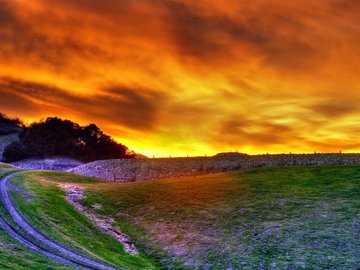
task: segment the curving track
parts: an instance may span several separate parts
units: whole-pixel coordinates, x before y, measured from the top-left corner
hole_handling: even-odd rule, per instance
[[[18,171],[4,177],[0,183],[0,195],[3,206],[15,222],[17,227],[13,226],[2,217],[0,215],[0,227],[16,240],[25,246],[46,256],[58,262],[81,269],[102,270],[116,270],[118,269],[86,257],[68,249],[52,241],[32,227],[21,215],[16,209],[9,195],[7,187],[7,183],[12,176],[23,171]]]

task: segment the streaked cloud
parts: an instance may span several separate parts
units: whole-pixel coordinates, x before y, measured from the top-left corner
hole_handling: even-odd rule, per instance
[[[271,0],[241,1],[125,0],[94,1],[71,0],[0,0],[0,101],[1,111],[30,121],[49,115],[71,118],[82,123],[96,122],[106,131],[134,149],[149,155],[211,154],[220,151],[240,150],[253,153],[274,152],[337,151],[341,149],[348,151],[360,150],[357,141],[360,93],[358,78],[360,67],[358,52],[360,41],[360,4],[346,0],[307,2],[297,0],[285,1]]]
[[[156,119],[163,103],[166,99],[166,95],[162,93],[151,92],[149,89],[142,92],[137,89],[130,89],[119,86],[114,86],[104,89],[102,93],[95,94],[91,96],[75,94],[52,86],[31,82],[19,81],[7,78],[3,78],[0,82],[0,87],[2,90],[0,95],[2,98],[0,102],[1,106],[7,106],[8,102],[11,101],[11,107],[16,107],[18,101],[23,100],[23,103],[29,108],[34,107],[43,109],[55,115],[60,111],[63,113],[67,111],[68,117],[75,115],[91,119],[96,122],[108,122],[136,130],[144,131],[153,129],[156,124]]]

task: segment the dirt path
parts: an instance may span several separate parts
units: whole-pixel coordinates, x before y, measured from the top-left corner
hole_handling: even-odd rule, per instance
[[[111,217],[103,216],[96,214],[95,208],[100,207],[101,209],[101,205],[94,205],[94,209],[90,209],[84,206],[80,201],[85,198],[84,189],[80,187],[68,184],[60,184],[60,186],[67,191],[65,198],[69,203],[75,207],[75,209],[83,214],[89,219],[90,219],[95,226],[102,231],[106,233],[114,238],[123,245],[126,251],[134,255],[139,254],[135,246],[132,242],[118,227],[114,226],[114,221]]]
[[[105,264],[86,257],[68,249],[58,244],[47,238],[31,226],[19,213],[14,206],[8,193],[7,184],[10,178],[16,174],[20,173],[22,172],[15,172],[3,178],[0,183],[0,192],[1,200],[8,213],[16,223],[17,226],[27,234],[19,232],[21,231],[10,224],[0,216],[0,225],[9,235],[22,244],[50,258],[62,263],[82,269],[107,270],[116,270],[116,268],[109,266]]]

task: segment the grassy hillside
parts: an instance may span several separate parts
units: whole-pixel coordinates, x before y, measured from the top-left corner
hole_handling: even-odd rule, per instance
[[[41,255],[23,246],[9,236],[0,228],[0,269],[24,270],[33,269],[44,270],[48,269],[61,270],[68,270],[73,269],[64,265],[56,263]],[[2,177],[6,174],[9,173],[4,170],[13,169],[13,167],[2,163],[0,163],[0,177]],[[0,211],[3,215],[4,210],[0,205]]]
[[[251,169],[237,172],[178,179],[133,183],[111,183],[65,173],[45,172],[30,172],[16,178],[13,182],[20,188],[14,189],[13,194],[21,211],[34,225],[60,241],[64,242],[84,253],[104,258],[116,265],[125,265],[132,269],[144,269],[145,265],[157,268],[151,259],[155,259],[169,269],[357,269],[360,264],[360,171],[360,166],[335,166],[331,167],[300,167]],[[97,213],[114,217],[120,227],[135,240],[137,246],[145,255],[136,257],[125,254],[120,245],[107,236],[100,233],[82,216],[75,211],[63,200],[64,192],[57,186],[61,181],[85,187],[87,198],[83,201],[89,207],[96,203],[102,206]]]
[[[46,235],[67,247],[80,253],[85,255],[124,269],[156,269],[158,268],[154,262],[143,255],[132,255],[124,251],[123,246],[111,237],[103,233],[98,229],[84,216],[78,212],[64,200],[65,192],[55,184],[61,182],[65,182],[70,183],[75,180],[78,183],[100,183],[92,178],[57,172],[47,172],[27,172],[14,176],[12,183],[13,184],[11,194],[19,210],[31,224]]]
[[[161,250],[167,251],[166,264],[171,266],[186,265],[190,268],[213,269],[355,269],[360,265],[360,166],[338,167],[300,167],[247,170],[231,173],[205,176],[194,178],[168,180],[124,185],[120,187],[115,184],[89,185],[87,204],[100,203],[104,205],[102,212],[111,215],[121,215],[118,219],[125,229],[155,256],[166,256]]]
[[[56,263],[43,256],[24,247],[19,244],[9,236],[5,232],[0,229],[0,269],[19,270],[27,270],[31,269],[44,270],[52,269],[57,270],[69,270],[74,269],[64,265]]]

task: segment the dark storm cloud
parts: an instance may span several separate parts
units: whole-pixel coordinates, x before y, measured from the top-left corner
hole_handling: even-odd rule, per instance
[[[11,11],[11,8],[9,7],[7,2],[1,1],[0,2],[0,27],[8,26],[10,26],[8,25],[15,21],[13,20],[15,19]]]
[[[232,45],[224,41],[224,36],[233,40],[237,40],[249,41],[255,43],[261,43],[266,42],[267,37],[248,28],[240,25],[236,22],[222,15],[210,16],[193,9],[184,3],[176,2],[171,2],[167,4],[169,14],[166,19],[171,29],[170,33],[173,37],[175,42],[178,46],[180,54],[201,58],[213,57],[217,57],[228,54],[228,48]]]
[[[259,120],[257,121],[251,120],[246,116],[235,116],[237,117],[230,118],[224,121],[220,128],[219,132],[219,136],[222,140],[228,142],[226,143],[237,145],[235,144],[258,145],[264,145],[264,146],[285,144],[289,142],[288,141],[298,137],[292,127],[284,125],[274,124],[269,122],[265,120]],[[255,127],[255,131],[253,130]]]
[[[207,150],[222,151],[223,145],[242,145],[261,153],[269,144],[275,152],[282,146],[300,149],[312,144],[311,139],[324,141],[328,138],[342,138],[345,142],[350,136],[356,143],[358,133],[356,117],[359,113],[356,103],[359,99],[358,82],[360,63],[357,59],[360,42],[360,3],[348,0],[308,1],[294,0],[289,1],[245,0],[228,1],[208,0],[191,1],[179,0],[110,0],[106,1],[88,0],[0,0],[0,77],[4,78],[0,86],[0,109],[29,121],[49,115],[65,116],[74,120],[99,123],[113,129],[127,132],[126,139],[140,149],[164,147],[165,154],[180,143],[201,152]],[[170,144],[163,147],[157,141],[166,141]],[[321,147],[336,145],[331,140]],[[349,89],[342,92],[336,92],[332,89]]]
[[[112,116],[116,119],[123,125],[140,130],[147,130],[155,128],[157,123],[157,118],[162,108],[163,103],[167,101],[167,97],[165,94],[147,89],[145,90],[140,88],[136,89],[131,89],[115,85],[106,89],[106,93],[111,93],[111,96],[107,95],[97,95],[92,103],[97,103],[96,100],[99,101],[101,108],[107,108],[108,112],[106,114],[102,111],[99,112],[99,117],[104,117]]]
[[[340,99],[340,98],[336,100],[332,99],[331,99],[311,105],[308,108],[313,111],[313,113],[319,114],[324,116],[333,118],[334,117],[341,117],[346,116],[352,114],[359,113],[360,109],[360,105],[357,101],[353,101],[349,99]]]
[[[97,63],[113,61],[117,58],[109,51],[103,48],[100,44],[85,42],[82,37],[87,34],[85,28],[86,23],[80,18],[60,18],[60,16],[42,15],[35,18],[31,21],[24,20],[9,3],[0,1],[0,39],[2,44],[0,47],[0,56],[3,61],[11,61],[14,59],[20,59],[24,66],[31,66],[53,71],[59,73],[65,73],[73,77],[84,76],[85,73],[90,71],[93,68],[86,65],[73,64],[79,59],[87,59]],[[49,27],[54,29],[52,33],[46,30]],[[67,32],[69,34],[65,35],[61,32]],[[61,31],[58,31],[61,24]]]
[[[55,106],[59,109],[63,108],[65,110],[89,117],[95,121],[98,119],[103,121],[110,118],[112,123],[139,130],[149,130],[155,127],[157,117],[162,104],[166,98],[164,94],[160,94],[155,92],[150,93],[148,89],[145,94],[139,89],[132,89],[114,86],[105,90],[102,94],[98,94],[94,96],[83,96],[75,95],[61,89],[47,85],[4,78],[2,78],[0,86],[0,95],[1,103],[6,104],[16,102],[27,104],[24,109],[35,107],[36,102],[48,107]]]
[[[360,2],[351,0],[330,0],[329,3],[330,9],[339,11],[340,12],[348,12],[350,11],[352,13],[358,11],[360,8]]]
[[[222,59],[228,61],[230,57],[234,57],[233,52],[245,45],[252,48],[253,52],[257,53],[265,57],[265,62],[269,65],[281,68],[301,69],[306,67],[308,58],[320,57],[323,53],[316,48],[309,40],[303,39],[312,29],[300,20],[289,15],[274,12],[272,9],[268,14],[260,10],[256,12],[239,12],[238,18],[229,17],[222,14],[214,14],[210,15],[195,9],[183,3],[175,2],[171,2],[167,4],[169,11],[169,15],[167,19],[174,41],[178,48],[180,56],[189,56],[203,60],[212,61],[218,59]]]
[[[9,92],[5,90],[4,90],[3,86],[0,86],[0,107],[2,111],[10,111],[15,112],[18,110],[15,108],[20,108],[23,110],[27,110],[33,112],[38,112],[40,111],[37,105],[32,103],[26,98],[22,96],[15,93]]]
[[[237,16],[229,16],[220,12],[208,12],[183,1],[175,1],[157,0],[153,6],[147,0],[135,1],[131,0],[121,1],[110,0],[105,2],[76,0],[78,1],[57,0],[53,9],[61,11],[43,14],[30,23],[16,17],[5,1],[0,15],[7,21],[12,21],[9,27],[0,27],[0,33],[2,40],[7,46],[1,46],[0,53],[6,56],[16,55],[35,62],[42,66],[64,72],[75,73],[87,68],[78,66],[70,71],[64,67],[71,64],[74,59],[91,59],[98,62],[114,61],[118,60],[112,50],[99,40],[99,44],[86,42],[85,38],[95,33],[107,36],[106,40],[111,39],[115,40],[123,36],[136,36],[152,43],[159,41],[166,46],[170,45],[159,35],[160,31],[173,42],[179,57],[192,57],[208,64],[220,61],[226,62],[241,57],[248,57],[249,52],[245,50],[244,46],[250,48],[251,52],[264,58],[264,63],[269,66],[289,70],[301,70],[321,64],[321,59],[327,57],[326,50],[316,44],[326,41],[330,44],[335,42],[327,37],[316,28],[320,24],[316,20],[310,24],[308,18],[312,16],[311,12],[303,9],[291,9],[285,5],[275,2],[271,5],[260,4],[257,9],[239,9]],[[333,1],[332,5],[326,5],[331,12],[337,6],[346,13],[350,12],[346,3],[341,1]],[[41,30],[41,24],[48,25],[55,29],[53,33]],[[87,14],[84,18],[76,15],[81,12]],[[67,33],[59,35],[58,31]],[[158,25],[165,26],[162,30]],[[319,21],[323,15],[319,14]],[[46,5],[46,0],[41,2]]]

